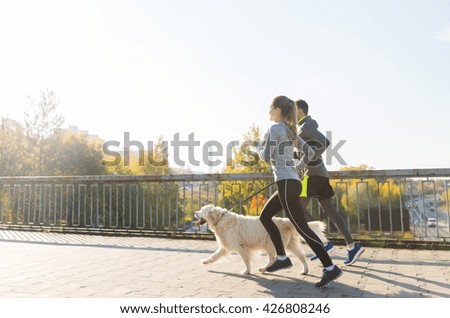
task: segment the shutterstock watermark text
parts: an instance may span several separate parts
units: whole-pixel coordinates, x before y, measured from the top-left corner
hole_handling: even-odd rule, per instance
[[[107,157],[102,161],[102,165],[109,167],[113,167],[122,164],[125,166],[131,166],[132,156],[137,157],[139,166],[151,165],[156,167],[167,166],[169,163],[169,159],[178,167],[185,167],[189,166],[198,167],[202,165],[210,167],[218,167],[223,165],[230,166],[238,153],[242,154],[239,158],[239,165],[244,166],[256,166],[261,160],[258,150],[267,145],[264,141],[252,140],[254,141],[243,141],[233,140],[225,143],[215,140],[201,141],[196,139],[194,131],[183,138],[178,132],[174,134],[172,140],[161,140],[157,142],[151,141],[143,142],[131,139],[130,132],[124,132],[123,142],[115,140],[111,140],[104,143],[102,148],[104,153]],[[339,152],[347,140],[341,140],[333,145],[332,132],[326,131],[326,138],[331,142],[322,155],[325,165],[331,165],[335,159],[340,165],[347,165],[344,159]],[[289,146],[289,143],[284,142],[279,145],[271,143],[270,144],[274,151],[284,152],[284,147]],[[317,142],[314,143],[313,149],[317,148]]]

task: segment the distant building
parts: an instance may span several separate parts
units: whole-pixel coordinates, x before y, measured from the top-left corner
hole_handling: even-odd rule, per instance
[[[57,133],[63,133],[61,134],[69,133],[73,133],[79,135],[86,136],[88,140],[95,140],[99,139],[99,136],[95,134],[89,134],[89,131],[87,130],[82,130],[78,129],[78,127],[74,125],[69,125],[69,127],[67,128],[59,128],[54,131]]]

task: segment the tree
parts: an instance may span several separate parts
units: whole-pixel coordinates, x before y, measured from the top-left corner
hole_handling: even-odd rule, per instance
[[[26,150],[29,148],[29,143],[25,135],[23,126],[17,121],[7,118],[2,117],[0,125],[0,176],[8,176],[29,175],[32,171],[33,166]]]
[[[147,174],[158,175],[162,175],[171,173],[171,168],[169,167],[167,155],[167,144],[163,140],[162,135],[157,141],[153,148],[145,151],[134,152],[130,151],[128,152],[129,158],[127,161],[123,160],[124,152],[121,153],[122,160],[116,165],[106,167],[108,174],[125,175],[129,174],[138,175]],[[104,158],[106,162],[110,159]]]
[[[163,136],[160,136],[157,141],[153,149],[148,149],[144,156],[145,161],[145,165],[141,169],[140,173],[147,174],[169,174],[171,171],[168,161],[167,142],[163,142]]]
[[[254,125],[250,127],[248,132],[244,134],[243,139],[241,146],[237,149],[233,147],[233,158],[230,158],[224,170],[224,173],[246,173],[267,172],[271,171],[269,165],[260,159],[256,151],[251,145],[259,144],[262,140],[261,130],[258,126]]]
[[[139,205],[144,210],[143,201],[143,195],[145,198],[145,227],[148,228],[151,226],[160,230],[166,228],[175,229],[184,226],[183,210],[181,205],[182,201],[177,199],[183,195],[180,192],[181,187],[178,183],[172,182],[146,182],[136,184],[134,190],[128,187],[123,190],[124,197],[130,198],[123,203],[126,208],[121,210],[120,215],[121,220],[127,218],[126,212]],[[108,174],[127,175],[164,175],[172,173],[168,163],[167,152],[167,145],[162,136],[157,141],[153,148],[145,151],[134,152],[128,151],[129,159],[123,160],[124,152],[121,153],[122,159],[117,165],[106,167]],[[134,217],[131,222],[132,226],[137,226],[141,220],[136,220]],[[138,193],[138,200],[136,200],[136,193]],[[161,215],[163,210],[165,218]]]
[[[396,209],[400,208],[400,196],[405,194],[399,182],[391,178],[383,179],[353,179],[342,181],[336,184],[335,190],[338,201],[338,209],[350,217],[352,224],[356,224],[356,220],[358,216],[358,204],[359,206],[360,217],[364,217],[364,212],[369,213],[368,208],[374,213],[378,213],[382,210]],[[346,171],[353,170],[367,170],[372,169],[365,165],[361,165],[358,167],[348,167],[341,169]]]
[[[230,182],[223,182],[223,198],[221,204],[227,207],[232,207],[242,203],[242,208],[245,214],[256,215],[260,212],[266,201],[269,195],[268,190],[263,193],[260,193],[250,198],[248,202],[241,202],[252,194],[268,185],[272,181],[262,180],[248,180],[250,181]],[[259,144],[262,140],[261,129],[257,126],[253,125],[243,137],[243,144],[237,149],[233,149],[233,157],[227,163],[224,173],[262,173],[271,171],[269,165],[259,158],[259,156],[252,145]]]
[[[31,109],[27,112],[25,112],[25,123],[27,136],[30,139],[31,145],[35,145],[31,149],[32,151],[30,155],[36,159],[35,161],[37,174],[42,175],[46,174],[44,161],[46,156],[49,152],[49,141],[55,130],[61,126],[64,121],[64,117],[56,113],[56,108],[59,103],[53,91],[46,89],[45,91],[41,91],[41,99],[38,101],[31,99]]]
[[[106,174],[106,169],[101,164],[102,159],[101,144],[101,140],[94,138],[90,138],[85,134],[59,131],[48,141],[48,145],[51,152],[47,152],[44,162],[44,169],[48,175],[99,175]]]

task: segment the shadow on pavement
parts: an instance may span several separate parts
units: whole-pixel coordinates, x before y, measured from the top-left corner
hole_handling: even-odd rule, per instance
[[[380,281],[394,286],[398,286],[404,289],[411,290],[411,294],[418,293],[423,294],[421,295],[427,294],[445,298],[449,297],[449,294],[447,294],[435,291],[429,288],[427,288],[429,284],[433,284],[442,288],[448,289],[450,292],[450,284],[437,281],[429,279],[422,278],[418,276],[414,276],[408,275],[401,273],[393,273],[395,272],[363,267],[354,265],[351,267],[363,269],[365,270],[363,274],[364,277],[375,279]],[[378,274],[391,275],[397,275],[403,279],[396,279],[395,277],[387,278]],[[406,278],[410,279],[413,281],[420,282],[413,284],[407,283],[403,281]],[[361,274],[361,272],[353,270],[349,268],[345,270],[350,273]],[[398,297],[408,297],[402,295],[406,293],[403,290]]]
[[[356,298],[355,294],[363,295],[367,298],[372,297],[381,297],[379,295],[368,292],[364,292],[363,290],[358,291],[358,288],[343,284],[338,281],[332,283],[328,286],[322,289],[315,287],[314,283],[299,279],[273,274],[251,275],[245,275],[220,271],[208,270],[211,273],[230,276],[238,278],[244,278],[253,281],[263,288],[268,297],[285,298],[328,298],[326,297],[337,298],[347,297]],[[320,276],[308,274],[309,277],[313,277],[320,281]]]
[[[38,245],[55,246],[78,247],[90,247],[94,248],[117,249],[133,250],[152,251],[180,252],[187,253],[196,253],[205,254],[214,252],[214,249],[208,250],[204,250],[184,248],[160,247],[153,247],[125,246],[104,244],[86,243],[74,243],[52,242],[47,242],[27,241],[7,239],[0,239],[0,243],[2,241],[10,243],[33,244]]]

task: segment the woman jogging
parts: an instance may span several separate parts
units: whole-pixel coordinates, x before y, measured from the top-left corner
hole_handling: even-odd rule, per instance
[[[277,213],[283,209],[299,233],[318,257],[324,266],[323,275],[320,281],[316,283],[316,287],[323,287],[342,275],[342,271],[332,262],[321,241],[308,225],[300,202],[301,184],[297,171],[302,171],[308,163],[308,159],[313,151],[297,133],[297,110],[295,102],[284,96],[279,96],[274,99],[270,108],[270,120],[276,122],[270,127],[260,151],[261,158],[271,166],[277,186],[278,191],[271,196],[263,208],[260,217],[261,222],[267,231],[276,249],[277,255],[275,262],[266,269],[269,273],[293,266],[290,260],[286,255],[279,230],[272,219]],[[294,147],[300,147],[305,155],[295,167],[293,158]]]

